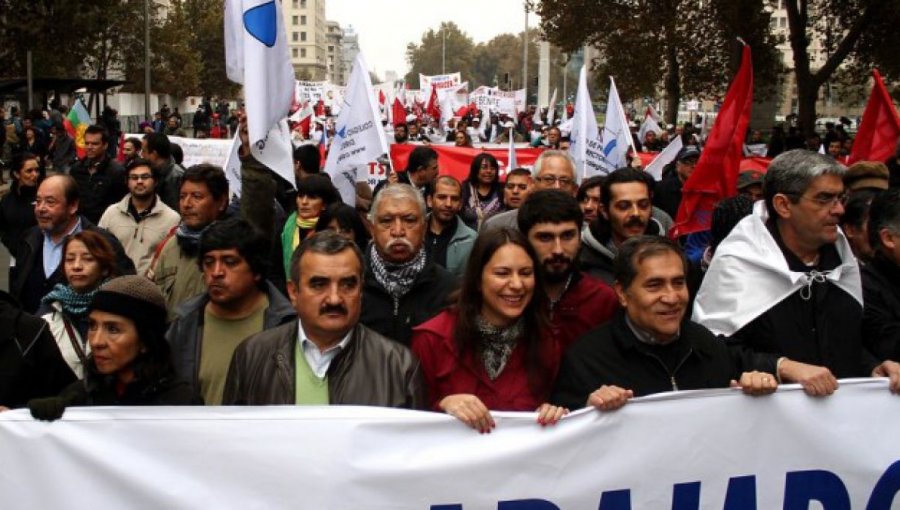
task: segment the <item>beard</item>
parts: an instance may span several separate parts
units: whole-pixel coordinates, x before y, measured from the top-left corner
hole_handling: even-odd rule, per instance
[[[567,257],[554,257],[547,260],[543,263],[544,272],[547,283],[552,284],[557,284],[565,282],[574,270],[574,265],[572,260]],[[559,266],[564,263],[564,266]]]

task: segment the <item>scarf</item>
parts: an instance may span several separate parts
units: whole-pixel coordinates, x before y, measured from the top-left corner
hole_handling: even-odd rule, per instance
[[[486,372],[492,381],[496,379],[503,370],[512,352],[516,346],[524,330],[523,320],[521,316],[515,323],[508,327],[502,328],[490,324],[479,315],[476,319],[476,324],[480,334],[483,347],[482,358]]]
[[[177,227],[175,235],[180,248],[189,256],[193,256],[198,253],[200,239],[203,233],[209,225],[199,230],[195,230],[188,227],[182,222]]]
[[[482,202],[478,194],[477,186],[470,183],[469,186],[471,191],[468,203],[468,208],[475,211],[477,222],[477,226],[480,227],[484,220],[500,212],[502,208],[501,194],[497,192],[495,188],[492,188],[486,201]]]
[[[293,234],[292,245],[295,250],[298,247],[302,239],[300,235],[302,229],[308,231],[314,229],[318,221],[318,217],[307,219],[301,219],[298,213],[295,220],[296,227]]]
[[[371,267],[376,281],[384,287],[393,298],[398,299],[404,296],[412,287],[417,277],[423,270],[426,262],[425,249],[420,249],[416,256],[407,262],[399,264],[393,264],[383,260],[372,243],[370,250]]]
[[[70,286],[60,283],[55,286],[42,300],[43,305],[56,301],[62,305],[63,312],[71,317],[76,318],[86,317],[94,296],[98,291],[103,282],[101,282],[94,290],[84,293],[79,293],[73,290]]]

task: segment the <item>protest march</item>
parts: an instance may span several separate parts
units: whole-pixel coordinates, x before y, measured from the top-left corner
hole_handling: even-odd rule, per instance
[[[900,328],[900,116],[880,71],[872,69],[866,106],[855,131],[830,122],[822,135],[778,125],[769,132],[755,128],[753,48],[741,41],[740,58],[714,117],[670,125],[653,105],[636,114],[621,100],[615,75],[604,80],[606,97],[591,97],[591,63],[582,65],[573,95],[555,90],[535,105],[526,87],[470,86],[462,71],[418,76],[418,82],[373,83],[364,54],[355,55],[345,83],[298,78],[290,59],[282,1],[226,0],[224,15],[225,74],[243,90],[234,103],[214,108],[204,98],[189,130],[177,113],[164,109],[124,133],[112,112],[95,119],[81,97],[8,118],[0,108],[0,162],[9,169],[10,189],[0,200],[0,240],[11,255],[7,290],[0,297],[0,451],[7,462],[0,489],[13,508],[379,508],[440,510],[679,509],[892,509],[900,504]]]

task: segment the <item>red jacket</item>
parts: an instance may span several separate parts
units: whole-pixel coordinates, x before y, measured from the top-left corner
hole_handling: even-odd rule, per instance
[[[525,349],[520,345],[515,348],[500,375],[493,381],[489,378],[482,364],[460,358],[453,335],[457,319],[457,310],[447,310],[414,328],[412,334],[412,350],[420,360],[431,405],[434,410],[440,410],[438,405],[445,396],[456,394],[472,394],[478,397],[488,409],[506,411],[534,411],[547,400],[549,394],[543,391],[541,395],[534,395],[530,388],[525,365]],[[550,375],[554,379],[558,369],[561,353],[554,339],[545,341],[546,353],[544,357]],[[552,386],[552,380],[546,384],[548,391]]]
[[[603,324],[612,320],[619,307],[618,300],[612,288],[604,282],[585,273],[575,273],[576,279],[563,295],[561,299],[551,311],[551,333],[560,345],[562,352],[566,351],[577,339],[589,331]]]

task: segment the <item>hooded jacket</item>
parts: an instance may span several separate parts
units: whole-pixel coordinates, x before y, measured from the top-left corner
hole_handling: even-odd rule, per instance
[[[601,280],[611,286],[614,282],[614,275],[613,262],[618,251],[613,241],[610,225],[606,219],[600,216],[582,231],[582,249],[579,256],[580,268],[592,276]],[[651,216],[644,233],[646,235],[664,235],[665,230],[657,219]]]

